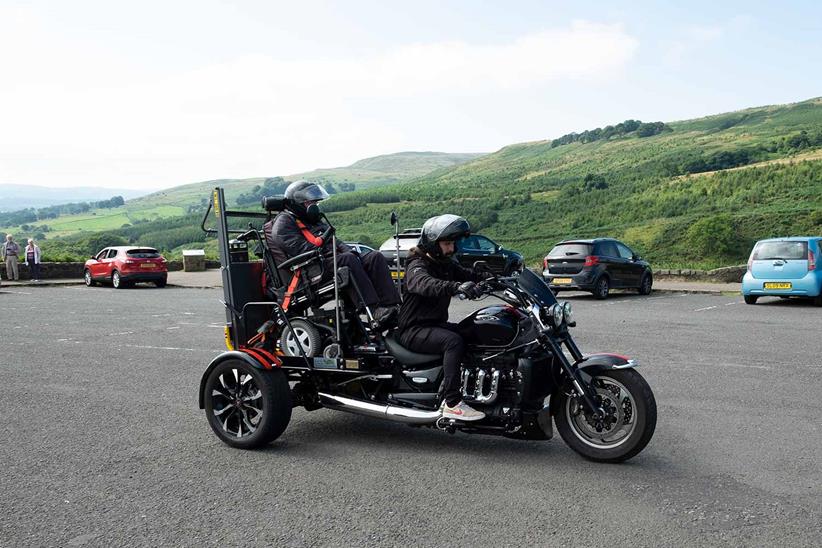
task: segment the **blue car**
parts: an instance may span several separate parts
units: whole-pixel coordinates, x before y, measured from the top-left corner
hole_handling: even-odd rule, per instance
[[[747,271],[743,278],[742,293],[747,304],[755,304],[760,296],[798,297],[812,298],[817,306],[822,306],[822,263],[818,267],[816,262],[822,258],[822,237],[788,237],[763,240],[756,243],[749,258]]]

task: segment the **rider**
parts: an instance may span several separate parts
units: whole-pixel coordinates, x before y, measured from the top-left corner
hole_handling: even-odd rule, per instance
[[[329,226],[321,220],[321,213],[317,204],[328,197],[327,192],[320,186],[312,182],[302,180],[291,183],[285,190],[285,210],[263,226],[267,244],[277,262],[281,263],[290,258],[317,248],[321,248],[326,271],[331,271],[333,267],[333,255],[332,240],[329,236],[324,242],[320,237]],[[386,322],[397,310],[397,306],[401,300],[391,277],[388,265],[382,254],[373,252],[363,257],[353,253],[349,247],[342,243],[337,242],[337,267],[347,266],[361,293],[363,304],[372,311],[373,319],[380,323]]]
[[[470,224],[463,218],[449,213],[428,219],[424,224],[417,246],[409,251],[405,277],[406,291],[403,303],[400,309],[398,341],[412,351],[428,353],[442,353],[445,372],[443,402],[441,408],[443,417],[467,421],[481,420],[485,415],[463,402],[460,386],[460,363],[464,353],[464,342],[456,324],[448,322],[448,309],[452,296],[461,294],[469,298],[477,298],[481,295],[476,282],[490,275],[461,267],[453,258],[456,240],[470,235]]]

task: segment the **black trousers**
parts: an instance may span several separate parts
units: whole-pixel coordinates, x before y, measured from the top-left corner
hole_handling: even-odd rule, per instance
[[[445,323],[435,326],[413,326],[405,329],[399,335],[399,342],[408,349],[416,352],[434,354],[443,353],[444,378],[443,383],[444,399],[447,405],[452,407],[462,401],[462,395],[460,383],[460,365],[465,349],[463,338],[459,333],[458,325],[454,323]]]
[[[30,278],[33,280],[39,279],[39,269],[40,265],[32,260],[28,261],[28,265],[30,274]]]
[[[381,253],[375,251],[361,257],[353,253],[338,253],[337,258],[338,267],[346,266],[360,290],[365,305],[370,307],[377,306],[390,306],[399,304],[401,300],[391,276],[389,267],[386,260]],[[331,273],[333,266],[333,260],[329,258],[325,260],[326,272]],[[356,294],[353,300],[357,300]]]

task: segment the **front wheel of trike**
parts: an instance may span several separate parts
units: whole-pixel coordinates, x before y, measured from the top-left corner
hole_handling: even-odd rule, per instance
[[[650,387],[639,373],[631,369],[600,371],[591,381],[597,396],[597,403],[605,412],[605,416],[596,421],[585,409],[579,398],[575,398],[561,392],[554,397],[560,398],[554,408],[557,429],[564,441],[575,451],[584,457],[599,462],[621,462],[631,458],[644,449],[652,437],[656,426],[657,411],[655,399]]]
[[[241,360],[227,360],[216,367],[207,378],[204,395],[205,410],[209,424],[215,433],[224,443],[237,448],[252,449],[265,445],[279,437],[285,430],[290,421],[292,406],[290,387],[283,372],[278,370],[260,370]]]

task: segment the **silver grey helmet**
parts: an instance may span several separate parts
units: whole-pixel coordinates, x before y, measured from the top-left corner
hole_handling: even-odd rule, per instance
[[[462,217],[451,214],[442,214],[428,219],[423,225],[418,243],[418,247],[433,257],[438,258],[443,258],[438,243],[440,241],[455,241],[470,235],[471,231],[470,225],[467,220]]]
[[[320,201],[329,197],[328,193],[318,184],[304,180],[299,180],[290,184],[286,189],[284,195],[286,199],[286,208],[293,212],[298,218],[311,224],[318,222],[320,218],[320,212],[318,206],[311,206],[307,209],[304,204],[309,201]]]

